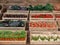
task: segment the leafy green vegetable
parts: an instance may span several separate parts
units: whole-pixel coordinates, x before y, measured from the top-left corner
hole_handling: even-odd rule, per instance
[[[20,32],[16,31],[15,33],[14,31],[14,35],[20,35]]]
[[[33,6],[31,5],[29,5],[28,10],[33,10]]]
[[[48,3],[44,6],[42,5],[37,5],[35,6],[29,5],[28,9],[31,10],[39,10],[42,11],[40,10],[44,11],[42,10],[50,11],[54,10],[54,6],[52,4]]]
[[[24,31],[14,31],[16,32],[8,31],[0,31],[0,38],[25,38],[26,36],[26,32]]]
[[[20,33],[20,37],[19,35],[20,38],[25,38],[26,36],[26,32],[22,30]]]
[[[54,8],[52,4],[47,3],[43,8],[45,10],[50,11],[54,10]]]
[[[4,34],[5,34],[9,35],[13,33],[12,31],[4,31],[3,35]]]
[[[41,37],[40,35],[40,39],[43,41],[47,38],[45,37]]]
[[[50,41],[51,38],[49,37],[47,37],[46,40]]]
[[[55,41],[58,39],[60,39],[60,37],[58,36],[54,38],[54,42]]]
[[[42,5],[38,5],[34,6],[34,9],[32,10],[42,10],[43,5],[42,7]]]
[[[39,36],[32,36],[32,40],[36,41],[39,40]]]

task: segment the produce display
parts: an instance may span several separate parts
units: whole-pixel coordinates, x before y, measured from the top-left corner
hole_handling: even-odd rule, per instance
[[[11,31],[5,31],[7,30],[4,31],[0,30],[0,41],[25,41],[26,39],[26,33],[23,29],[23,31],[13,31],[15,32]]]
[[[46,42],[51,41],[60,41],[60,35],[55,34],[49,35],[39,34],[41,35],[37,34],[39,35],[35,34],[34,36],[32,33],[31,40],[32,41],[48,41]],[[36,37],[36,35],[37,35],[37,36]]]
[[[32,14],[31,17],[34,18],[53,18],[53,15],[49,14]]]
[[[20,3],[24,2],[23,1],[19,3],[18,2],[19,6],[14,3],[7,3],[10,1],[7,1],[5,5],[5,3],[3,3],[3,8],[0,4],[1,15],[0,18],[1,16],[2,20],[0,20],[0,44],[2,41],[2,45],[4,43],[10,44],[8,43],[15,44],[23,44],[27,45],[34,44],[45,44],[43,43],[48,44],[53,44],[57,43],[55,44],[59,43],[60,45],[60,32],[56,32],[59,30],[60,30],[59,28],[60,28],[60,14],[57,13],[59,13],[58,10],[59,12],[60,8],[57,7],[57,4],[56,6],[51,4],[53,4],[53,2],[49,3],[49,1],[47,0],[47,3],[43,2],[45,3],[39,2],[41,3],[38,2],[37,4],[33,4],[37,2],[36,0],[34,1],[35,0],[32,1],[33,3],[30,2],[30,0],[29,1],[25,0],[28,1],[26,2],[22,5]],[[29,3],[29,4],[26,3],[28,2]],[[55,12],[56,10],[57,12]],[[58,18],[59,20],[57,20]]]
[[[16,5],[11,5],[13,6],[9,6],[9,10],[28,10],[28,8],[26,7],[24,7]]]
[[[3,16],[6,18],[27,18],[27,15],[23,14],[18,14],[20,15],[16,14],[7,14]]]
[[[28,9],[31,10],[35,10],[42,11],[47,10],[45,11],[50,11],[54,10],[54,6],[51,4],[47,3],[45,6],[41,5],[37,5],[35,6],[29,5]]]
[[[10,20],[6,20],[4,21],[0,21],[0,27],[24,27],[25,26],[25,22],[20,20],[14,21]]]
[[[43,21],[39,21],[37,22],[31,22],[30,21],[29,26],[35,28],[33,27],[38,28],[38,27],[41,28],[56,28],[57,26],[58,25],[54,22],[52,22],[48,21],[50,22],[46,21],[45,22]]]

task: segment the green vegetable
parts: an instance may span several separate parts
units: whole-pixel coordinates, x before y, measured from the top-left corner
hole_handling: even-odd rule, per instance
[[[0,34],[0,38],[3,38],[2,34]]]
[[[24,31],[14,31],[16,32],[8,31],[0,31],[0,38],[25,38],[26,36],[26,32]]]
[[[9,35],[13,33],[12,31],[4,31],[3,35],[4,34],[5,34]]]
[[[18,27],[24,27],[25,26],[25,22],[23,21],[18,21],[19,23]]]
[[[33,10],[33,6],[31,5],[29,5],[28,10]]]
[[[58,36],[54,38],[54,42],[55,41],[58,39],[60,39],[60,37]]]
[[[14,31],[14,35],[20,35],[20,32],[16,31],[15,33]]]
[[[42,10],[43,5],[42,7],[42,5],[38,5],[34,6],[34,9],[32,10]]]
[[[9,38],[9,35],[4,35],[3,38]]]
[[[21,38],[25,38],[26,36],[26,32],[25,31],[21,31],[20,34],[19,38],[20,37]]]
[[[47,37],[46,40],[50,41],[51,38],[49,37]]]
[[[40,10],[44,11],[42,10],[50,11],[54,10],[54,6],[52,4],[48,3],[44,6],[42,5],[37,5],[35,6],[29,5],[28,9],[31,10],[39,10],[42,11]]]
[[[39,40],[39,36],[32,36],[32,40],[36,41]]]
[[[41,37],[39,38],[43,41],[47,38],[45,36],[43,37],[39,36]]]
[[[54,10],[54,8],[52,4],[47,3],[43,8],[45,10],[50,11]]]

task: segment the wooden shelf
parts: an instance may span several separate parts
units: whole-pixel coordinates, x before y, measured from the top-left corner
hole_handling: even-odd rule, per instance
[[[27,21],[27,18],[1,18],[4,20],[18,20]]]
[[[25,27],[0,27],[0,30],[25,30]]]
[[[26,44],[26,41],[0,41],[0,44]]]

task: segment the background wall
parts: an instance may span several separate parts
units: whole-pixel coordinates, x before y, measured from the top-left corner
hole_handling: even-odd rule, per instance
[[[55,6],[59,6],[60,8],[60,0],[0,0],[0,3],[11,5],[13,4],[16,5],[14,4],[25,6],[27,6],[31,4],[32,5],[43,4],[43,5],[47,3],[51,3],[55,5]]]

